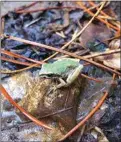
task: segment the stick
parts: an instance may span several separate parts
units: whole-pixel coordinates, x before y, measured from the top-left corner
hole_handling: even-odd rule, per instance
[[[102,83],[104,81],[94,78],[93,78],[81,73],[81,77],[82,76],[90,80],[92,80],[99,83]]]
[[[9,74],[18,73],[29,69],[33,67],[37,67],[38,65],[39,64],[34,64],[32,65],[31,65],[25,68],[11,71],[12,70],[0,70],[0,73],[5,74]]]
[[[1,57],[1,61],[2,60],[10,62],[17,64],[24,65],[24,66],[28,66],[33,65],[31,63],[19,61],[17,60],[8,59],[10,58]]]
[[[91,55],[84,56],[85,59],[86,57],[86,59],[95,57],[100,56],[111,54],[119,52],[120,54],[121,50],[121,49],[116,49],[114,50],[109,50],[104,52],[96,53],[95,53]]]
[[[22,58],[27,60],[38,64],[42,64],[43,62],[31,59],[32,58],[28,58],[24,56],[18,54],[5,50],[1,49],[1,53],[11,56],[17,58]]]

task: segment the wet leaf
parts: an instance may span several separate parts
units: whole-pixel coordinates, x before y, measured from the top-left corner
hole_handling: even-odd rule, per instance
[[[83,44],[83,46],[88,48],[89,47],[88,44],[92,42],[95,42],[95,40],[102,41],[111,37],[111,32],[105,25],[95,24],[91,23],[81,35],[79,39],[79,40],[81,44],[82,46]],[[84,27],[87,23],[88,22],[84,22]]]
[[[80,100],[81,100],[79,104],[78,110],[78,114],[77,119],[78,121],[83,119],[95,106],[101,97],[102,97],[104,90],[109,90],[110,86],[109,81],[110,83],[111,78],[103,78],[101,79],[105,82],[103,83],[98,83],[100,84],[94,83],[90,83],[90,81],[86,83],[86,86],[84,90],[81,94],[81,96]],[[96,120],[100,121],[101,118],[104,114],[104,112],[102,116],[102,112],[100,112],[101,114],[97,117],[100,117]],[[97,119],[93,119],[93,122],[91,122],[95,124],[95,120]],[[105,109],[102,111],[105,112]]]

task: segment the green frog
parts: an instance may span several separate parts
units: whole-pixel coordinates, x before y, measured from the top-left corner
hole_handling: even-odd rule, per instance
[[[79,59],[67,58],[64,58],[60,59],[52,63],[47,63],[43,64],[41,69],[39,73],[39,74],[41,77],[52,78],[52,77],[54,78],[58,78],[60,82],[60,84],[58,84],[56,88],[67,87],[75,81],[79,75],[83,68],[83,65],[79,63],[80,60]]]

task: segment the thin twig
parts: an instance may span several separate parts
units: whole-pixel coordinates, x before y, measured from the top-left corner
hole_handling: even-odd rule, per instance
[[[65,8],[70,9],[74,9],[79,7],[50,7],[48,8],[42,8],[31,10],[21,10],[16,12],[19,13],[32,13],[36,12],[49,10],[54,9],[67,9]]]
[[[104,81],[94,78],[93,78],[81,73],[81,77],[82,76],[90,80],[92,80],[99,83],[102,83]]]
[[[33,6],[39,2],[37,1],[35,2],[33,2],[27,5],[25,5],[25,6],[14,10],[15,12],[20,11],[24,9],[27,9]]]
[[[32,2],[32,3],[18,8],[13,10],[16,12],[20,10],[29,8],[39,2]],[[2,14],[1,19],[5,17],[8,13],[7,13],[3,15]]]
[[[0,90],[4,96],[12,105],[18,109],[27,117],[35,123],[40,126],[48,129],[52,130],[52,128],[48,126],[41,121],[38,120],[34,117],[28,113],[14,101],[11,97],[7,92],[3,86],[1,84],[0,86]]]
[[[22,58],[35,63],[40,64],[45,63],[43,62],[34,60],[30,58],[28,58],[24,56],[18,54],[5,50],[1,49],[1,53],[11,56],[17,58]]]
[[[77,140],[77,142],[80,142],[84,133],[86,126],[87,125],[83,125],[79,136]]]
[[[121,37],[121,35],[117,35],[117,36],[111,38],[101,41],[102,42],[110,41],[111,40],[116,39]]]
[[[105,16],[99,16],[101,15],[97,16],[102,19],[110,20],[117,21],[119,20],[111,17]]]
[[[104,12],[103,11],[102,9],[101,14],[103,15],[111,18],[113,18]],[[96,6],[96,4],[92,1],[88,0],[91,6]],[[95,8],[98,10],[98,7]]]
[[[80,9],[80,7],[50,7],[48,8],[42,8],[29,10],[20,10],[15,12],[18,13],[32,13],[36,12],[49,10],[54,9],[58,9],[56,10],[61,9]],[[91,10],[92,10],[101,5],[99,4],[94,6],[90,8],[88,9]],[[84,10],[83,12],[85,12]]]
[[[10,39],[22,42],[28,44],[34,45],[42,48],[43,47],[44,48],[58,52],[69,55],[69,56],[82,60],[90,63],[94,65],[103,68],[101,69],[105,69],[111,72],[115,73],[119,75],[121,75],[121,73],[112,69],[108,67],[98,63],[94,61],[88,60],[90,59],[84,59],[86,58],[77,55],[73,53],[71,53],[62,49],[55,48],[51,46],[46,45],[39,43],[38,43],[31,41],[19,38],[11,36],[8,36],[4,35],[5,37]]]
[[[25,25],[24,28],[27,28],[32,25],[39,21],[39,20],[43,18],[41,17],[38,18]]]
[[[91,58],[95,57],[100,56],[111,54],[113,54],[119,52],[120,54],[121,50],[121,49],[117,49],[113,50],[109,50],[104,52],[96,53],[92,53],[94,54],[84,56],[84,58],[88,59]]]
[[[56,112],[51,113],[41,117],[38,117],[41,119],[46,117],[50,117],[50,116],[58,114],[69,110],[73,108],[74,107],[68,107],[70,108],[65,108],[61,110],[56,111]]]
[[[1,20],[1,34],[5,33],[4,32],[5,20],[3,17]]]
[[[58,141],[63,141],[64,140],[71,135],[80,127],[84,125],[95,113],[95,112],[99,111],[98,110],[104,102],[108,95],[108,92],[105,92],[102,98],[101,98],[96,106],[85,118],[79,123],[71,130],[63,137]]]
[[[116,76],[115,72],[113,75],[113,82],[115,80]]]
[[[29,66],[33,64],[27,62],[23,62],[16,60],[8,59],[10,58],[1,57],[1,60],[11,62],[17,64],[24,65],[25,66]]]
[[[74,52],[75,54],[81,56],[87,53],[89,53],[89,50],[87,49],[83,50],[82,50]],[[69,57],[69,55],[64,55],[60,56],[58,58],[58,56],[52,59],[57,59]]]
[[[0,70],[0,73],[5,74],[10,74],[17,73],[30,69],[34,67],[38,67],[38,64],[35,64],[31,65],[25,68],[11,71],[12,70]],[[40,65],[39,64],[39,66],[40,66]]]

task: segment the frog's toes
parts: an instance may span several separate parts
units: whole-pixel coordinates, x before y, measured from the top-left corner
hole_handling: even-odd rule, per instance
[[[53,93],[53,92],[57,90],[57,88],[58,87],[54,86],[53,87],[52,86],[47,94]]]

